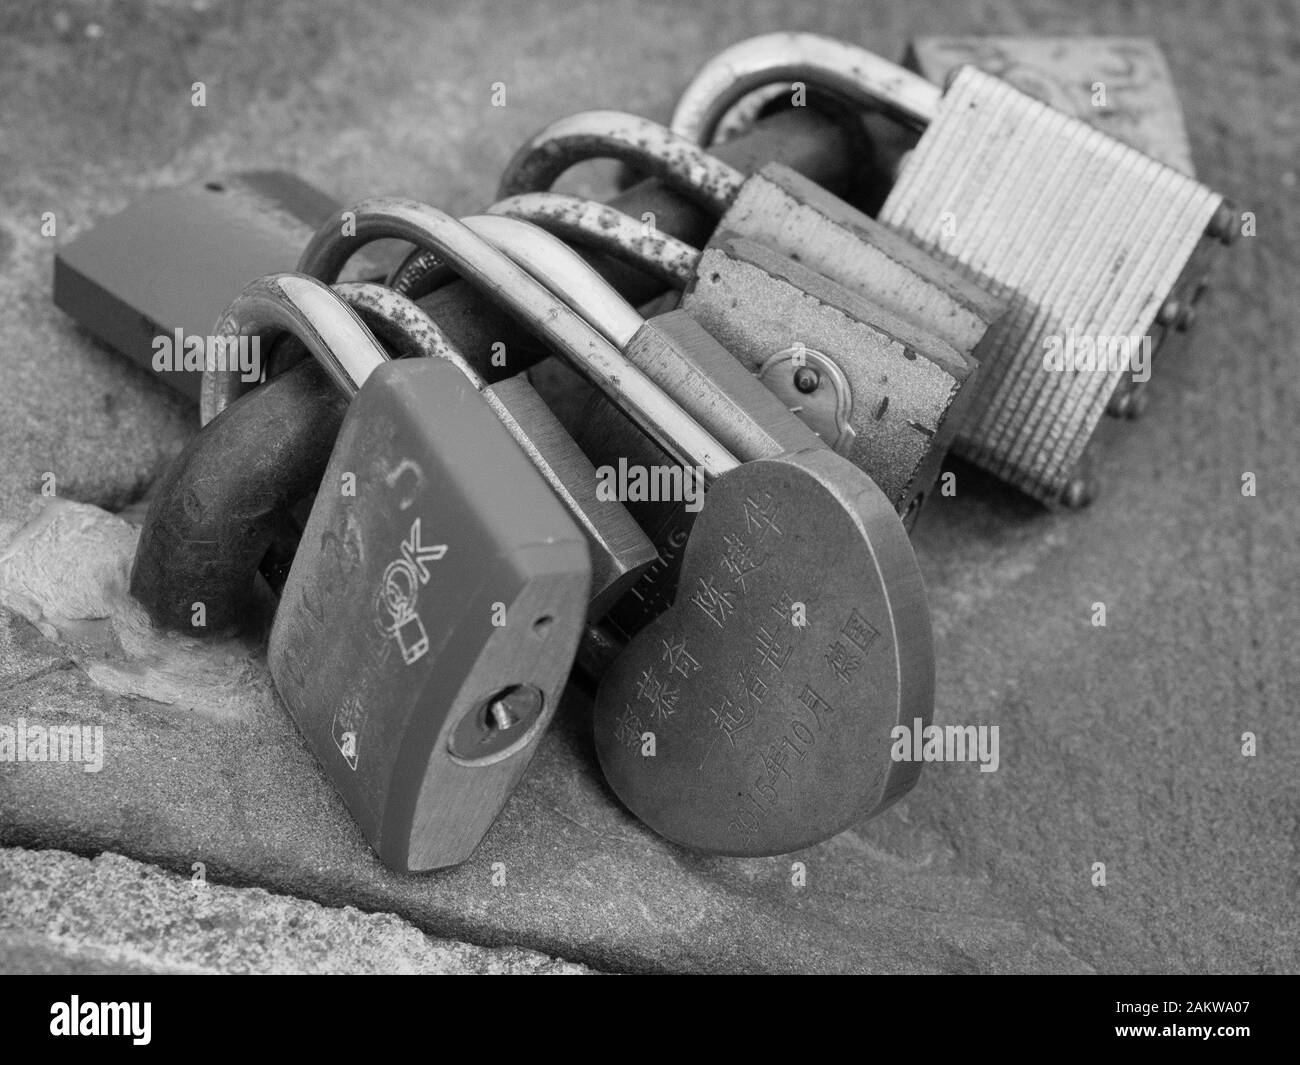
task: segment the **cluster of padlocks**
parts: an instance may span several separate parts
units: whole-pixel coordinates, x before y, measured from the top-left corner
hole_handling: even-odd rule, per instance
[[[413,199],[375,198],[320,213],[308,240],[287,193],[264,174],[178,193],[149,216],[154,229],[168,210],[178,233],[205,211],[241,215],[245,224],[206,223],[217,272],[249,270],[209,334],[221,356],[254,339],[267,355],[262,375],[235,358],[206,362],[198,389],[203,427],[156,487],[135,556],[130,589],[159,626],[193,634],[196,603],[210,633],[245,624],[268,583],[280,594],[269,642],[269,668],[283,702],[374,849],[389,866],[415,872],[467,859],[523,775],[574,668],[597,684],[592,722],[601,768],[618,799],[659,834],[692,849],[727,855],[772,855],[816,843],[883,809],[914,785],[920,763],[891,758],[893,729],[932,717],[934,664],[928,601],[907,533],[950,451],[1047,505],[1081,506],[1094,492],[1086,450],[1104,416],[1136,408],[1138,358],[1189,325],[1216,247],[1232,238],[1234,209],[1192,177],[973,63],[957,67],[942,86],[850,44],[807,34],[773,34],[738,43],[709,61],[684,92],[669,127],[618,111],[581,112],[548,125],[513,156],[490,209],[461,219]],[[60,303],[124,349],[182,322],[166,261],[130,252],[126,220],[101,252],[89,237],[60,256]],[[621,160],[627,187],[608,204],[550,191],[570,166],[595,157]],[[590,393],[563,413],[523,371],[550,356],[578,372]],[[339,282],[375,242],[396,239],[414,247],[382,275]],[[864,111],[912,131],[892,164],[864,132]],[[290,248],[294,268],[250,270]]]

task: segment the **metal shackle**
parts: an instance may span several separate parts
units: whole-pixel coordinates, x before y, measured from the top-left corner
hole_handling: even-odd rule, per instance
[[[547,125],[524,144],[506,166],[498,190],[498,200],[528,192],[547,191],[564,172],[576,163],[601,158],[613,158],[630,164],[717,216],[725,212],[747,175],[662,124],[629,113],[611,110],[591,110],[574,114]]]
[[[319,230],[306,249],[299,264],[303,271],[327,280],[336,277],[353,253],[371,241],[388,238],[402,239],[432,251],[535,334],[599,388],[618,396],[634,421],[670,453],[716,477],[736,464],[735,458],[715,438],[694,424],[684,425],[673,415],[680,408],[647,377],[628,365],[620,350],[506,254],[447,213],[417,201],[397,198],[378,198],[362,201],[346,209]],[[575,253],[540,230],[530,227],[580,262]],[[343,216],[347,216],[349,235],[343,236]]]
[[[401,356],[434,355],[454,360],[467,375],[478,378],[424,310],[405,297],[376,283],[350,282],[333,286],[332,291],[372,335],[368,341],[341,324],[330,333],[341,342],[331,345],[312,325],[313,320],[330,323],[340,312],[337,306],[320,295],[319,289],[332,290],[304,274],[287,272],[263,278],[246,288],[225,311],[217,326],[216,335],[229,337],[259,335],[265,341],[284,331],[306,347],[350,399],[376,365],[376,350],[385,362],[389,353],[373,342],[377,337]],[[200,395],[200,423],[206,425],[246,390],[246,383],[236,370],[208,368],[204,372]],[[313,305],[315,318],[305,316],[302,309]]]
[[[590,322],[623,353],[628,380],[643,374],[676,405],[664,427],[671,437],[680,425],[699,427],[719,440],[740,463],[781,453],[824,446],[818,437],[791,414],[783,403],[697,323],[678,310],[648,323],[585,260],[549,233],[520,220],[495,216],[482,216],[463,220],[517,261],[526,270]],[[616,406],[626,408],[627,384],[614,391],[604,390]],[[664,446],[666,451],[680,462],[700,467],[683,449]],[[706,486],[713,477],[704,469]],[[642,332],[648,324],[653,327],[649,335]]]
[[[257,338],[264,345],[280,333],[288,332],[300,340],[348,395],[354,394],[371,370],[387,356],[350,306],[327,286],[305,274],[286,272],[257,279],[243,289],[220,316],[213,334],[218,343],[232,343],[239,338]],[[244,390],[244,383],[238,369],[205,367],[200,393],[201,424],[207,424]]]
[[[470,380],[480,392],[486,385],[427,312],[412,300],[384,285],[372,282],[348,282],[332,285],[333,290],[348,303],[374,335],[399,358],[416,357],[437,357],[454,363]]]
[[[697,145],[710,144],[725,115],[748,94],[777,83],[804,82],[858,107],[882,111],[911,128],[922,129],[933,119],[943,92],[938,86],[862,47],[841,40],[810,33],[780,32],[755,36],[724,49],[704,64],[683,92],[670,122],[671,131]]]
[[[552,192],[532,192],[506,198],[488,208],[486,213],[519,219],[536,225],[573,246],[604,254],[633,266],[671,288],[684,288],[692,278],[700,252],[695,247],[631,216],[613,206],[577,196]],[[415,299],[427,294],[455,276],[432,252],[416,248],[391,273],[385,284]]]
[[[254,578],[287,509],[317,487],[346,406],[346,398],[388,355],[346,300],[318,280],[293,272],[257,278],[239,293],[219,319],[222,336],[267,338],[286,332],[300,339],[316,358],[278,377],[255,411],[241,412],[239,407],[207,423],[165,471],[146,515],[132,568],[129,588],[157,624],[190,632],[192,605],[205,603],[206,632],[217,633],[248,619],[256,599]],[[284,453],[301,456],[301,461],[284,462]],[[232,465],[231,454],[244,456]]]

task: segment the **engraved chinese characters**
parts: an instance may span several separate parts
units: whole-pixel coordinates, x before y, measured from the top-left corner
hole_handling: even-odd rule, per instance
[[[696,849],[731,855],[776,855],[821,841],[891,803],[915,782],[915,765],[890,761],[890,729],[918,714],[927,720],[932,702],[933,669],[930,627],[921,580],[906,535],[888,503],[846,460],[826,450],[747,462],[719,479],[690,535],[675,605],[637,636],[603,679],[596,700],[595,730],[598,754],[610,784],[632,812],[668,839]]]

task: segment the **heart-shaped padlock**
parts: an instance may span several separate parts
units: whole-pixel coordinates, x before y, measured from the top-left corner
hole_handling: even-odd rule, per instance
[[[602,680],[595,707],[595,741],[605,775],[622,802],[654,830],[679,844],[715,853],[752,856],[780,854],[819,842],[885,807],[912,787],[919,764],[891,760],[891,730],[918,717],[928,722],[933,702],[933,652],[926,596],[907,534],[881,492],[845,459],[823,448],[744,463],[717,479],[687,543],[675,605],[635,637]]]

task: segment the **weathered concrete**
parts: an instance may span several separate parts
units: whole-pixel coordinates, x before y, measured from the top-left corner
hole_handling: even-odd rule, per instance
[[[118,855],[104,854],[92,861],[60,851],[35,851],[0,848],[0,972],[123,973],[344,973],[578,975],[592,970],[517,948],[483,948],[430,937],[391,914],[367,914],[352,907],[330,908],[253,888],[238,889],[208,884],[201,866],[184,878]]]

